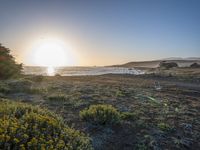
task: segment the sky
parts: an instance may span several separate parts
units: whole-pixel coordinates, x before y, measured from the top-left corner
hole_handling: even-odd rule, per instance
[[[36,65],[35,58],[36,60],[35,51],[42,48],[41,44],[50,39],[54,42],[62,43],[62,48],[65,51],[66,57],[65,65],[89,66],[100,65],[107,65],[120,64],[132,61],[139,61],[152,60],[173,57],[200,57],[200,0],[118,0],[45,0],[0,0],[0,43],[11,49],[12,54],[15,56],[17,61],[26,65]]]

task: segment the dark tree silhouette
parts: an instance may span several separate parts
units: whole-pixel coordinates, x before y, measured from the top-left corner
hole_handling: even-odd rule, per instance
[[[0,44],[0,79],[5,79],[19,76],[21,74],[22,68],[22,64],[17,64],[14,58],[10,53],[10,49],[9,49],[5,47]]]

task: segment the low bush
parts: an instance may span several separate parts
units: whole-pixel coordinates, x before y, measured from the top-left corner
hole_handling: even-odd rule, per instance
[[[159,129],[164,131],[168,131],[172,129],[168,124],[164,123],[160,123],[157,125]]]
[[[32,94],[42,94],[40,95],[45,94],[49,91],[45,88],[42,88],[38,87],[40,88],[35,87],[31,87],[27,92],[27,93]]]
[[[61,77],[62,76],[58,73],[57,73],[53,76],[57,77]]]
[[[92,105],[87,109],[82,110],[80,113],[80,117],[84,120],[93,124],[107,125],[108,124],[116,124],[120,122],[120,114],[117,110],[117,109],[110,105],[106,105],[100,104],[98,105]]]
[[[26,92],[30,91],[31,87],[33,83],[32,81],[25,79],[21,78],[21,79],[14,80],[10,80],[8,83],[8,85],[10,88],[12,92]]]
[[[168,69],[176,67],[178,67],[178,64],[174,62],[170,62],[162,61],[161,63],[160,61],[159,67],[163,68]]]
[[[131,112],[122,112],[121,115],[121,119],[126,120],[132,121],[136,120],[137,116],[135,113]]]
[[[200,64],[196,63],[194,63],[189,66],[192,68],[200,68]]]
[[[62,94],[57,94],[59,95],[52,95],[48,97],[48,100],[52,101],[56,101],[61,102],[67,100],[67,97],[66,96]]]
[[[42,82],[44,80],[44,76],[40,75],[35,75],[37,76],[33,76],[31,79],[32,81],[37,82]]]
[[[8,85],[4,83],[0,83],[0,93],[6,94],[10,93],[10,89]]]
[[[61,150],[65,149],[74,150],[89,150],[93,149],[90,142],[90,139],[82,133],[70,128],[63,123],[62,119],[57,116],[49,111],[40,109],[39,107],[33,106],[28,105],[23,103],[11,102],[7,100],[0,100],[0,149],[19,149],[23,150],[28,149],[36,149],[45,150],[49,149],[56,150]]]

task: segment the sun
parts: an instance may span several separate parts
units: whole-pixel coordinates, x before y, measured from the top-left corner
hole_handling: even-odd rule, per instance
[[[68,58],[67,57],[67,50],[63,43],[59,41],[55,40],[47,40],[40,42],[34,49],[34,57],[33,59],[36,65],[41,66],[52,67],[56,67],[63,66],[67,65]]]

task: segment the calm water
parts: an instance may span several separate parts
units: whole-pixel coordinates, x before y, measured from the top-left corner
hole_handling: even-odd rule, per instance
[[[47,75],[52,76],[56,74],[60,74],[62,76],[73,76],[90,75],[95,75],[112,74],[133,74],[137,75],[140,74],[144,74],[144,72],[139,70],[137,70],[133,68],[129,69],[131,68],[113,67],[58,67],[54,68],[52,67],[24,67],[24,74],[44,75]]]

